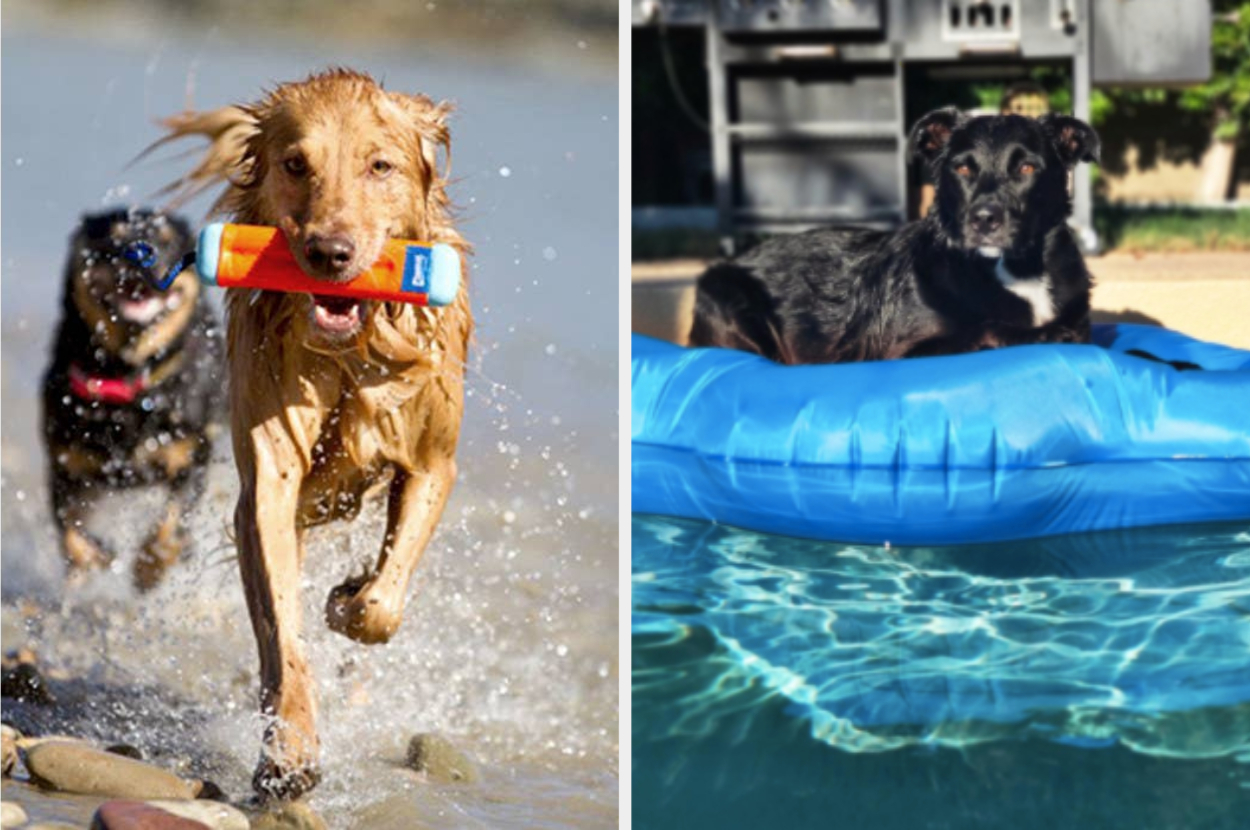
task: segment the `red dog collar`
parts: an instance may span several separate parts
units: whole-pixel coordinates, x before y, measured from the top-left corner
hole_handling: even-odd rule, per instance
[[[132,403],[148,386],[148,378],[146,372],[130,377],[105,377],[88,375],[76,364],[72,364],[69,369],[70,391],[77,397],[88,402],[101,402],[114,405]]]

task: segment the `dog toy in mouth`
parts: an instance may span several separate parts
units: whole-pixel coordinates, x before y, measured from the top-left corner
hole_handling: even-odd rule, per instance
[[[459,253],[451,245],[403,240],[388,240],[379,259],[370,268],[351,280],[338,283],[311,277],[298,265],[281,230],[275,227],[214,223],[201,230],[196,252],[189,254],[160,281],[159,288],[167,288],[182,269],[193,263],[203,284],[225,288],[248,288],[440,306],[452,304],[459,290],[461,267]]]

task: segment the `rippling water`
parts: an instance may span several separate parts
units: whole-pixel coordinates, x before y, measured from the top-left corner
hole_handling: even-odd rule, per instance
[[[1161,528],[972,547],[895,549],[831,544],[773,537],[681,520],[636,516],[633,525],[633,693],[634,809],[641,826],[665,827],[693,821],[734,820],[779,809],[827,827],[831,816],[856,814],[879,827],[1002,827],[1008,819],[1027,827],[1242,827],[1250,809],[1250,526]],[[928,795],[897,791],[903,783]]]

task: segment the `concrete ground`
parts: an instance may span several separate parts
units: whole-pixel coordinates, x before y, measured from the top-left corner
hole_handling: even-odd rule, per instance
[[[1250,349],[1250,252],[1203,252],[1195,253],[1112,254],[1086,260],[1096,282],[1093,299],[1095,322],[1129,322],[1161,325],[1201,339]],[[632,331],[682,343],[689,328],[693,307],[693,284],[707,263],[699,259],[633,263],[632,272]]]

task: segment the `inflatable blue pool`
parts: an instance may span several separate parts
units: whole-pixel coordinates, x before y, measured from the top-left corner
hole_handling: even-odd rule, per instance
[[[1028,346],[960,356],[859,364],[787,367],[747,353],[713,349],[685,349],[635,334],[632,344],[632,511],[702,519],[775,534],[858,543],[955,544],[1000,541],[1115,528],[1250,518],[1250,352],[1197,341],[1174,332],[1142,325],[1095,326],[1094,345]],[[1202,367],[1188,372],[1127,353],[1134,350]]]

